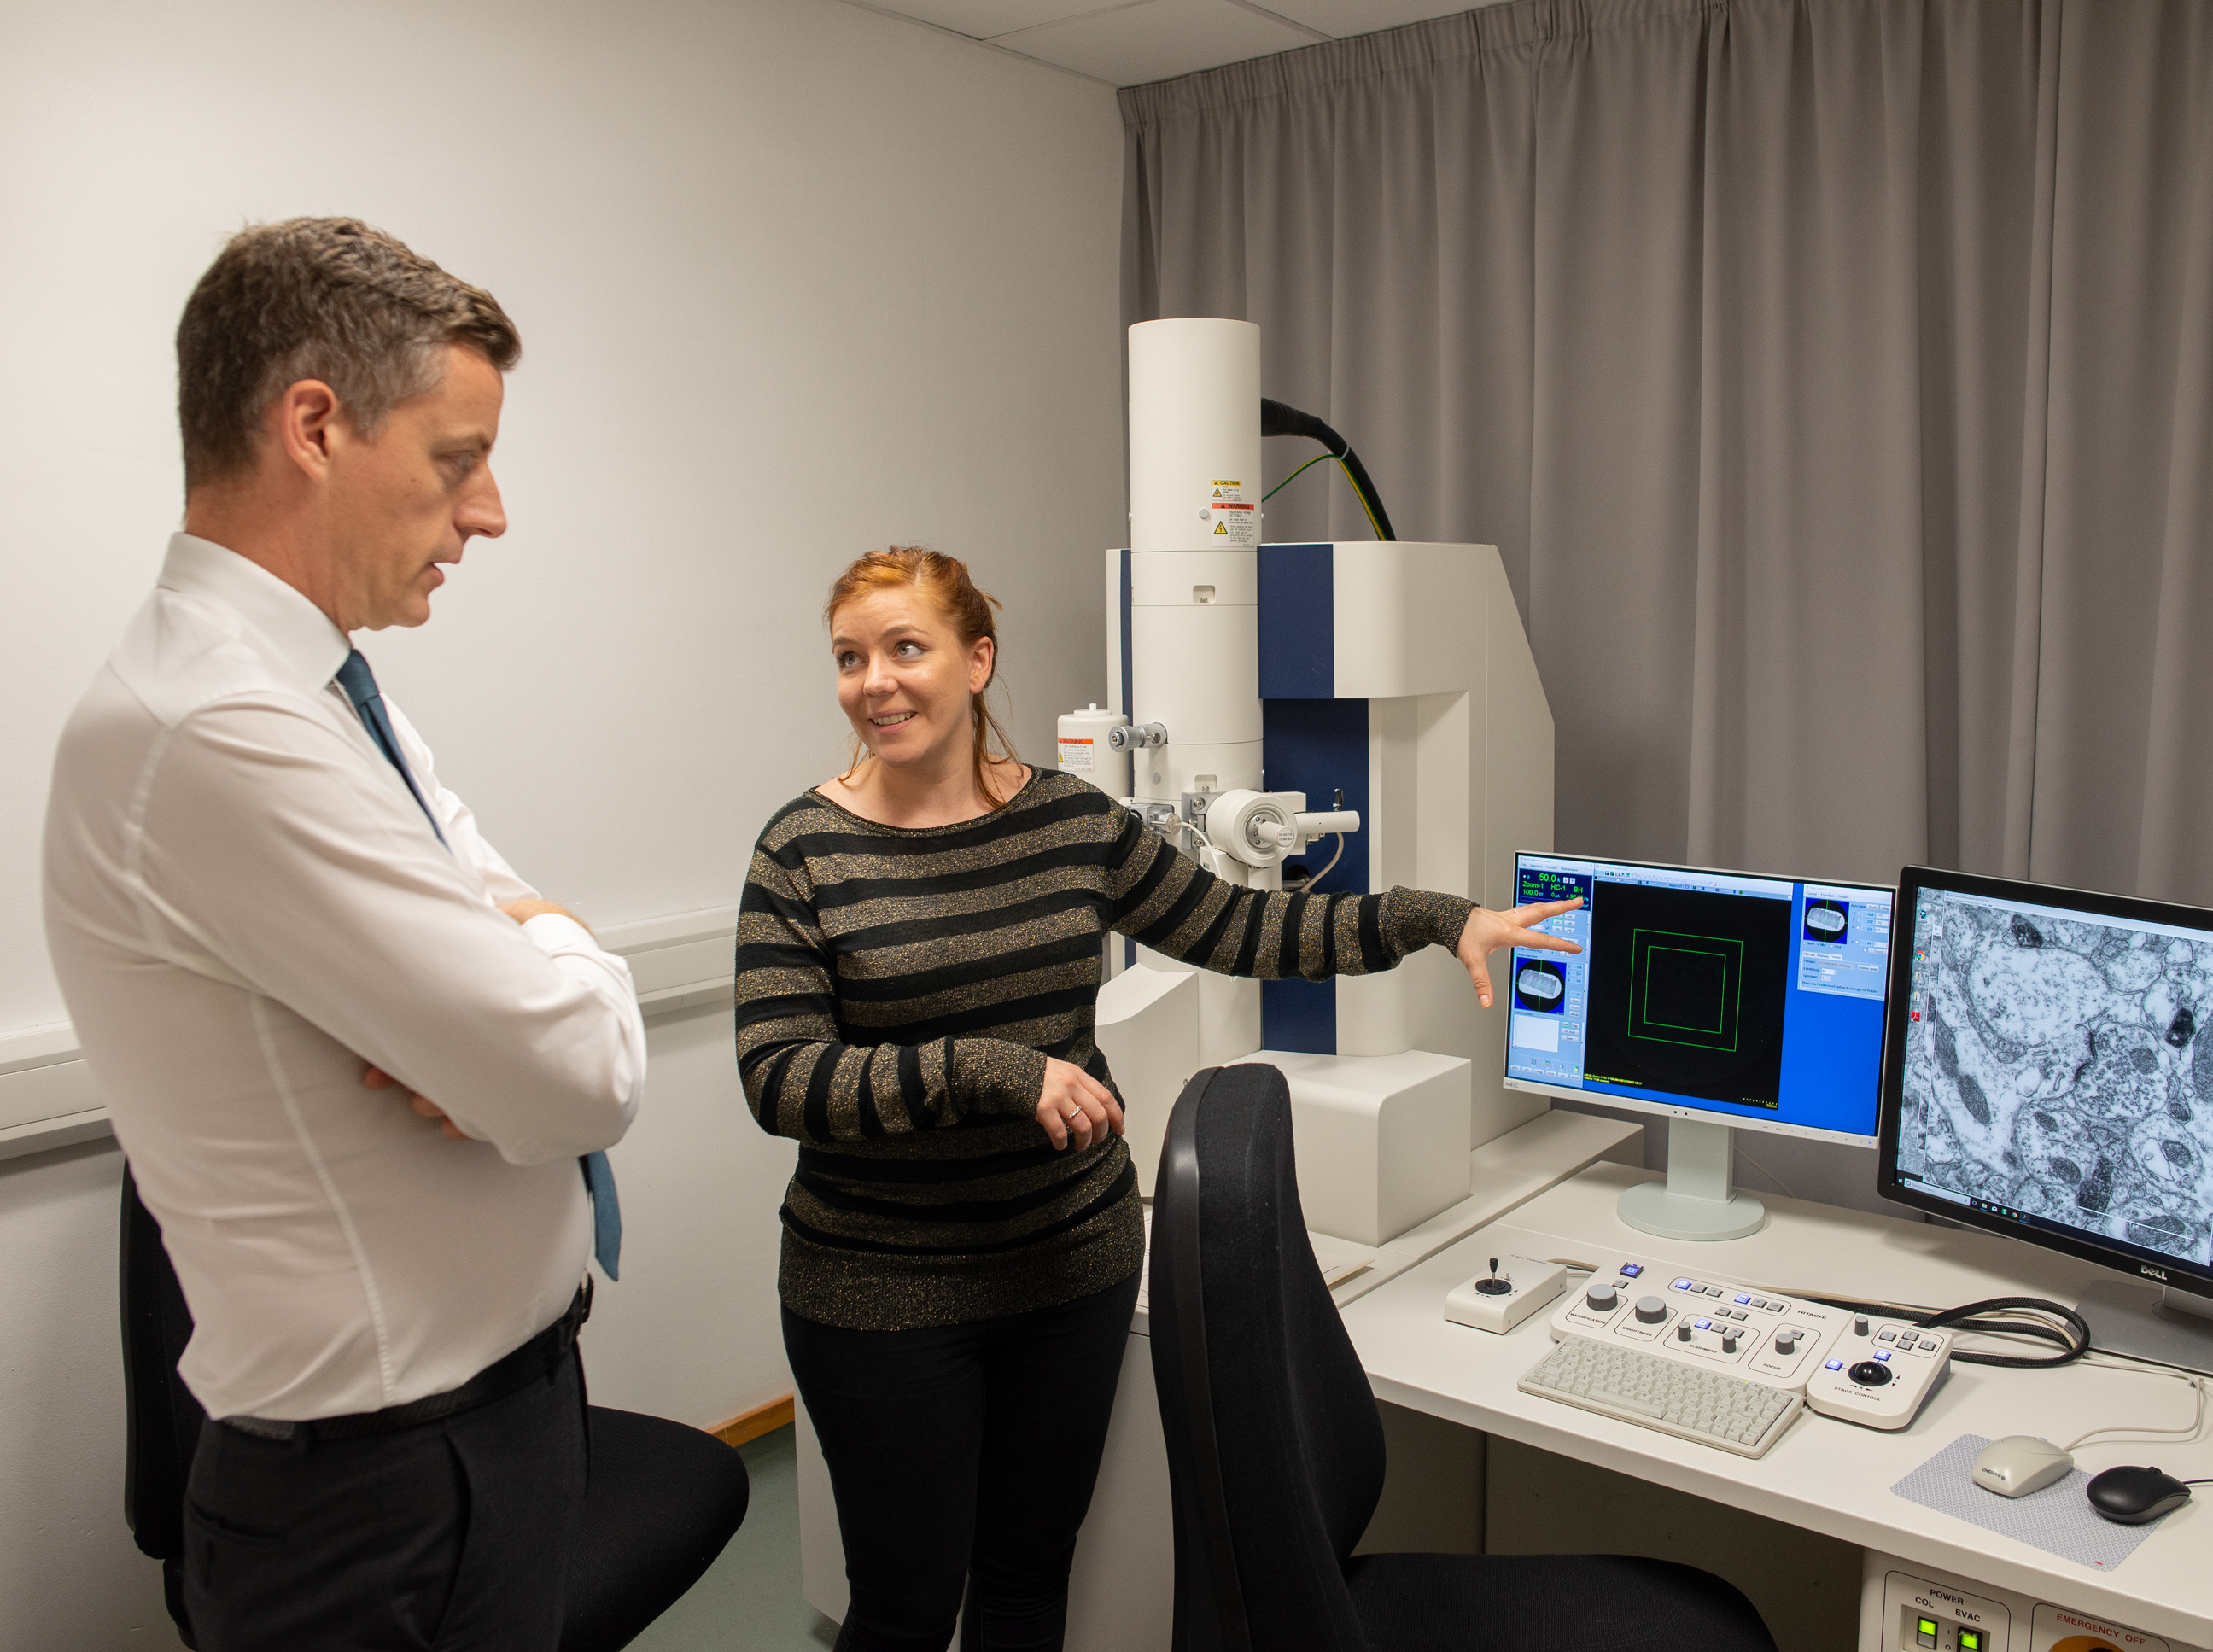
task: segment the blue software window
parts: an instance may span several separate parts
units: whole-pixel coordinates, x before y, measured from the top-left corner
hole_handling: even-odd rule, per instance
[[[1584,948],[1576,955],[1516,949],[1509,984],[1508,1079],[1551,1091],[1761,1123],[1771,1128],[1873,1136],[1879,1087],[1893,891],[1877,887],[1808,883],[1742,874],[1527,853],[1517,858],[1519,903],[1582,897],[1584,906],[1542,927]]]

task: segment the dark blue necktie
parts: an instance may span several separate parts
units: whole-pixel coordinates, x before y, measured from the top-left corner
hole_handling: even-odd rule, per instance
[[[442,845],[447,840],[401,752],[368,661],[357,650],[351,650],[336,674],[336,680],[381,752],[402,777]],[[578,1160],[593,1206],[595,1258],[611,1281],[618,1279],[621,1229],[619,1200],[611,1167],[604,1152],[592,1152]]]

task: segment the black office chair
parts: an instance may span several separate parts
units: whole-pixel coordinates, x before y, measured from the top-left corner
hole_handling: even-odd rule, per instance
[[[747,1513],[750,1486],[742,1456],[712,1436],[668,1419],[592,1405],[588,1410],[590,1475],[561,1652],[619,1652],[686,1593],[721,1553]],[[142,1204],[127,1164],[122,1184],[119,1278],[126,1396],[125,1515],[140,1551],[162,1563],[168,1607],[186,1648],[196,1646],[182,1596],[183,1503],[186,1478],[204,1413],[176,1374],[193,1325],[155,1221]]]
[[[1368,1381],[1312,1256],[1296,1188],[1288,1084],[1276,1069],[1256,1064],[1204,1070],[1190,1082],[1173,1110],[1155,1185],[1149,1284],[1151,1351],[1171,1473],[1175,1552],[1174,1652],[1441,1652],[1441,1649],[1540,1647],[1563,1652],[1775,1652],[1757,1612],[1732,1585],[1688,1566],[1620,1556],[1351,1555],[1381,1497],[1386,1462],[1382,1427]]]

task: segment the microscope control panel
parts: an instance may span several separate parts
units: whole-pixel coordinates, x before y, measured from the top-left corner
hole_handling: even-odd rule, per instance
[[[1947,1331],[1925,1329],[1906,1321],[1862,1314],[1852,1316],[1847,1331],[1837,1339],[1806,1387],[1807,1405],[1819,1413],[1891,1432],[1906,1428],[1948,1374],[1952,1335]]]
[[[1850,1331],[1850,1314],[1646,1258],[1607,1258],[1551,1317],[1554,1339],[1580,1338],[1627,1345],[1701,1369],[1720,1371],[1789,1392],[1803,1392],[1826,1357],[1832,1344]]]

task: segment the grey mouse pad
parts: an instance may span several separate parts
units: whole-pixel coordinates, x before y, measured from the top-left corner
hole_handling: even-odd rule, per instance
[[[2088,1475],[2077,1469],[2050,1485],[2021,1498],[2006,1498],[1983,1490],[1970,1478],[1974,1463],[1990,1442],[1983,1436],[1966,1436],[1957,1440],[1892,1486],[1893,1494],[2101,1572],[2113,1571],[2161,1522],[2137,1526],[2118,1524],[2098,1516],[2087,1500]]]

